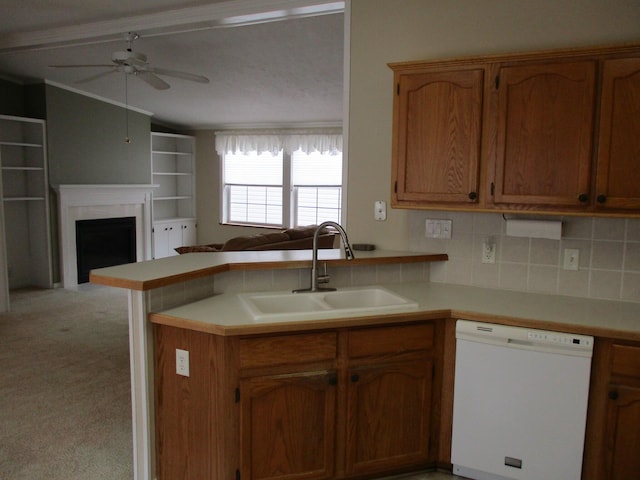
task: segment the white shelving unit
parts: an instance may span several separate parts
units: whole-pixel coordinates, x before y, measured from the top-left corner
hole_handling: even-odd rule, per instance
[[[2,215],[0,224],[3,260],[0,275],[0,308],[4,311],[9,311],[9,290],[31,286],[46,288],[52,288],[52,273],[50,243],[48,183],[46,152],[45,121],[37,119],[0,115],[0,148]]]
[[[160,258],[177,254],[173,248],[185,245],[190,245],[196,243],[195,186],[195,137],[185,135],[151,132],[151,147],[152,183],[157,186],[153,193],[153,244],[154,258]]]

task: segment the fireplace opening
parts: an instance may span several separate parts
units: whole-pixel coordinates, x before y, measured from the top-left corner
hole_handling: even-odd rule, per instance
[[[76,221],[76,243],[78,284],[89,282],[89,273],[92,269],[112,266],[136,262],[136,217],[81,220]]]

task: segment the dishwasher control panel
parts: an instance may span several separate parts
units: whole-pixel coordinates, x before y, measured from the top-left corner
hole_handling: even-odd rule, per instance
[[[467,320],[457,320],[456,325],[456,338],[461,338],[471,341],[494,344],[512,348],[517,348],[533,350],[540,350],[552,353],[579,356],[592,356],[594,340],[591,336],[560,332],[486,323]]]
[[[527,330],[527,338],[532,341],[545,342],[554,344],[575,345],[581,345],[589,347],[593,345],[593,339],[592,337],[547,331],[533,330],[534,331]]]

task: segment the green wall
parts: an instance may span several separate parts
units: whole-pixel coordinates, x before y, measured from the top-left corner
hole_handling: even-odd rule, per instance
[[[24,88],[19,84],[2,79],[0,79],[0,114],[16,116],[26,116],[25,112],[24,93]]]
[[[128,114],[128,127],[131,143],[125,143],[127,116],[124,108],[47,84],[45,96],[48,143],[49,176],[51,185],[70,184],[149,184],[151,180],[150,153],[150,117],[130,110]]]

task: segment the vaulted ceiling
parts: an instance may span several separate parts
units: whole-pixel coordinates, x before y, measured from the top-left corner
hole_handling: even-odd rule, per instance
[[[344,36],[344,3],[318,0],[234,0],[229,1],[143,0],[124,2],[117,0],[0,0],[0,77],[22,83],[48,82],[153,113],[155,121],[183,128],[217,128],[251,126],[337,125],[342,121]],[[113,52],[127,50],[126,32],[137,32],[141,37],[133,43],[132,51],[146,54],[149,66],[187,72],[208,77],[209,83],[198,83],[170,76],[159,76],[171,86],[167,90],[157,90],[137,76],[114,71],[107,67],[54,68],[50,65],[110,65]]]

